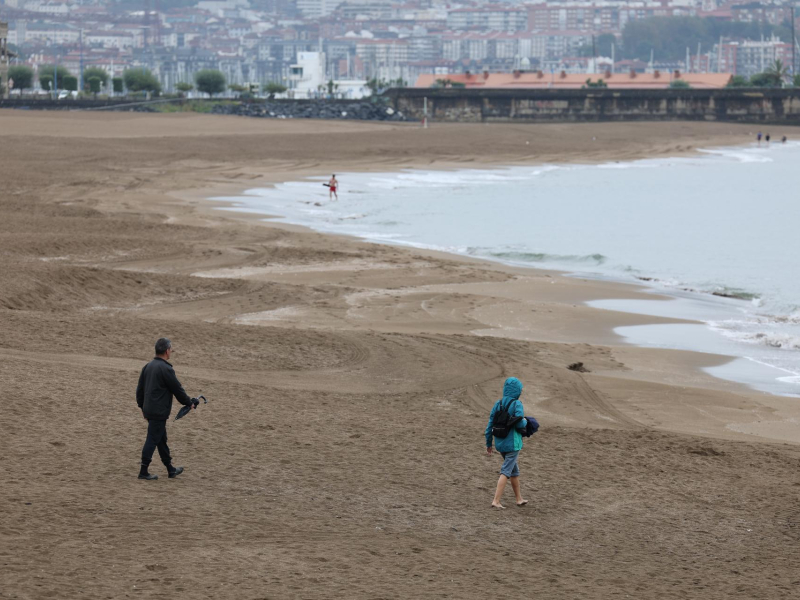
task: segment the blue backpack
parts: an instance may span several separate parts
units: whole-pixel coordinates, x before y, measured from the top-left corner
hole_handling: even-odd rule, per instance
[[[526,428],[526,432],[522,433],[523,437],[530,437],[539,430],[539,423],[534,417],[526,416],[525,418],[527,423]]]

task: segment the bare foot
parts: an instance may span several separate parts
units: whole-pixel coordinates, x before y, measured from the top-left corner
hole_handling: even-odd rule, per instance
[[[519,506],[523,506],[529,503],[528,502],[527,500],[521,500],[516,503],[518,507]]]
[[[492,508],[499,509],[505,509],[506,507],[501,504],[497,503],[497,504],[493,502],[491,505]]]

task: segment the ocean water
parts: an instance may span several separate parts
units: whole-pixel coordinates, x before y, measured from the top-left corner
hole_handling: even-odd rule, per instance
[[[589,303],[599,308],[694,319],[699,326],[653,326],[620,328],[616,331],[634,344],[726,354],[740,359],[710,372],[776,394],[800,396],[800,199],[797,176],[800,171],[800,142],[768,146],[709,149],[700,156],[587,165],[560,165],[441,171],[409,170],[393,173],[339,173],[340,200],[330,203],[325,183],[329,175],[248,191],[242,197],[226,198],[232,209],[280,216],[276,220],[304,225],[320,231],[353,235],[369,240],[442,250],[519,265],[564,270],[578,275],[638,283],[673,298],[669,301],[601,301]]]

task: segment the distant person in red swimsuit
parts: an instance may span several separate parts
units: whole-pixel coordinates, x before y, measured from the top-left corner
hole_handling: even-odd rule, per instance
[[[329,200],[335,196],[335,198],[338,202],[338,192],[337,194],[338,182],[334,173],[328,183],[329,191]]]

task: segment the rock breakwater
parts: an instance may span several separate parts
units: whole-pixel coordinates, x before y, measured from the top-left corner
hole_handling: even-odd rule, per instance
[[[214,106],[212,113],[264,118],[277,118],[282,119],[291,118],[375,120],[390,121],[404,121],[408,120],[404,114],[385,104],[362,101],[345,102],[341,101],[313,100],[309,101],[278,101],[252,102],[237,104],[222,104]]]

